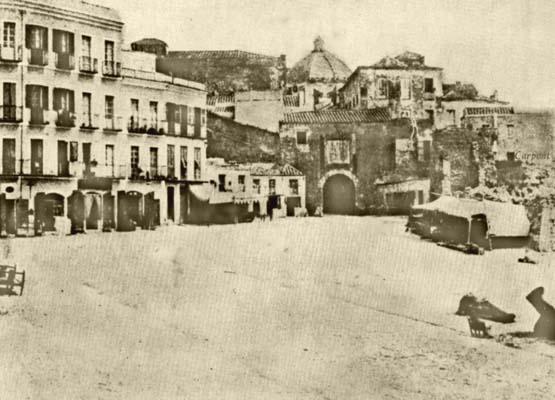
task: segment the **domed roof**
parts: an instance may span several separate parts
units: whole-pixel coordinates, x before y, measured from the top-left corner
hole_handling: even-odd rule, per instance
[[[314,41],[314,50],[294,65],[288,73],[288,79],[290,82],[325,81],[344,81],[350,76],[352,72],[346,64],[336,56],[328,51],[324,47],[324,41],[318,36]]]

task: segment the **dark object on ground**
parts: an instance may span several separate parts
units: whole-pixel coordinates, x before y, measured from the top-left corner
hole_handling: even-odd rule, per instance
[[[461,244],[452,243],[438,242],[439,247],[440,246],[445,247],[452,249],[461,251],[467,254],[480,255],[484,255],[485,251],[484,248],[478,246],[472,243],[463,245]]]
[[[25,271],[21,272],[17,272],[17,269],[15,265],[12,266],[8,265],[0,265],[0,295],[13,295],[17,294],[14,290],[15,286],[19,288],[19,295],[21,296],[23,292],[25,280]]]
[[[485,323],[478,318],[474,316],[468,316],[468,320],[470,331],[472,337],[485,338],[489,338],[493,337],[489,334],[491,327],[486,326]]]
[[[515,314],[507,313],[495,306],[485,299],[479,300],[472,294],[467,294],[461,298],[456,315],[479,318],[501,323],[513,323],[515,320]]]
[[[526,298],[532,305],[540,315],[540,317],[534,327],[534,334],[536,337],[545,338],[551,340],[555,340],[555,308],[548,303],[543,299],[544,289],[543,287],[538,287],[528,294]]]
[[[527,256],[525,256],[523,257],[518,259],[518,262],[522,263],[537,264],[537,261],[536,261],[532,259]]]

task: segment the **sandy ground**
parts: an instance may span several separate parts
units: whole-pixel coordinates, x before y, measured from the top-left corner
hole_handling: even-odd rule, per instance
[[[466,319],[454,315],[461,296],[470,291],[517,315],[517,323],[506,325],[493,324],[492,334],[530,331],[538,315],[523,297],[539,284],[546,287],[546,299],[555,303],[555,262],[543,256],[539,265],[516,263],[522,251],[495,251],[482,256],[473,256],[442,248],[404,232],[404,219],[329,217],[210,227],[166,227],[155,231],[4,240],[1,244],[3,260],[12,260],[27,271],[28,280],[23,297],[0,297],[0,399],[540,399],[555,398],[555,345],[527,338],[514,338],[515,349],[498,341],[470,338]]]

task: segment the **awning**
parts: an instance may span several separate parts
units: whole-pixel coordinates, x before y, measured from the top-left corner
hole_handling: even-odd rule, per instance
[[[201,184],[199,185],[190,185],[189,188],[190,193],[199,201],[204,202],[208,202],[210,199],[213,191],[213,187],[209,184]]]
[[[530,225],[524,206],[510,203],[495,202],[486,200],[480,201],[469,199],[460,199],[447,196],[443,196],[434,201],[426,204],[413,206],[413,210],[422,211],[437,211],[449,215],[471,220],[473,216],[481,214],[485,215],[488,223],[489,233],[494,236],[513,237],[524,237],[529,235]]]

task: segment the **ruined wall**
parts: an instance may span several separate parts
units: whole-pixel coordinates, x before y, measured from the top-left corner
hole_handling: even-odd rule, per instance
[[[485,184],[495,184],[497,179],[495,168],[493,167],[494,161],[492,150],[493,141],[497,134],[493,128],[487,129],[474,130],[463,128],[451,127],[433,132],[433,153],[430,165],[431,192],[436,195],[441,194],[444,176],[443,167],[443,160],[447,160],[450,164],[451,192],[463,191],[468,188],[476,187],[479,183],[479,169],[483,168],[485,175]]]
[[[208,113],[208,136],[207,157],[218,157],[223,158],[227,161],[246,162],[277,162],[280,158],[279,145],[279,134],[248,125],[238,123],[232,120],[221,117],[213,113]]]

